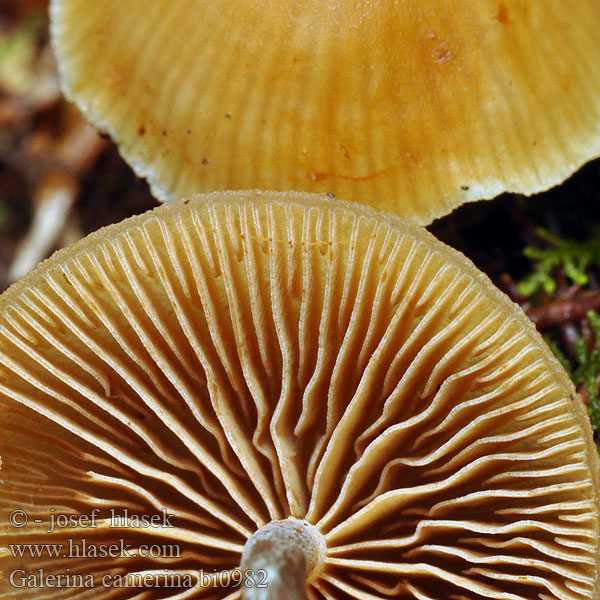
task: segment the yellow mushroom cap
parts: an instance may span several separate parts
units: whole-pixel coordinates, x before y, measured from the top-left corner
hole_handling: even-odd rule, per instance
[[[226,192],[177,201],[102,230],[56,254],[0,296],[0,549],[0,597],[62,598],[66,591],[46,585],[50,576],[92,577],[92,598],[128,598],[142,591],[119,587],[127,577],[145,577],[145,598],[238,598],[241,590],[233,585],[244,556],[252,565],[273,531],[307,546],[308,599],[401,599],[598,600],[600,483],[598,459],[584,407],[566,374],[521,310],[504,296],[469,261],[420,228],[371,209],[317,195],[293,193]],[[16,556],[9,547],[17,543],[73,545],[67,556]],[[127,554],[89,556],[117,544]],[[71,515],[68,524],[51,529],[51,516]]]
[[[139,175],[147,176],[157,198],[169,200],[199,192],[230,189],[265,189],[328,192],[388,211],[423,225],[464,203],[508,191],[530,194],[557,185],[584,163],[600,154],[600,5],[599,0],[480,0],[476,2],[395,0],[304,0],[300,1],[196,0],[51,0],[52,32],[64,88],[94,123],[111,134]]]

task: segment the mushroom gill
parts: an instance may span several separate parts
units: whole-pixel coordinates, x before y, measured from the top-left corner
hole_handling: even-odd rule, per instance
[[[177,201],[102,230],[58,253],[0,297],[0,513],[0,598],[228,598],[467,600],[598,600],[600,470],[585,411],[569,379],[525,316],[461,255],[401,219],[323,196],[297,193],[226,192]]]
[[[95,124],[109,132],[138,174],[148,177],[155,196],[166,201],[199,192],[233,189],[266,189],[329,192],[388,211],[423,225],[469,201],[493,197],[505,191],[531,194],[559,184],[585,162],[600,155],[600,2],[596,0],[484,0],[457,3],[453,0],[275,0],[152,0],[51,0],[53,42],[65,91]]]

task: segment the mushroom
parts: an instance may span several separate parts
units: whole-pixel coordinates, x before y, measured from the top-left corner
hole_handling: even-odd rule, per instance
[[[460,3],[404,0],[327,2],[320,0],[257,2],[226,0],[148,1],[140,0],[51,0],[51,28],[64,88],[96,126],[108,131],[138,174],[147,177],[157,198],[169,200],[199,192],[230,189],[266,189],[329,192],[388,211],[423,225],[468,201],[493,197],[505,191],[531,194],[556,185],[600,152],[600,55],[599,33],[600,7],[598,0],[486,0]]]
[[[372,209],[311,193],[225,192],[178,201],[104,229],[57,253],[0,297],[0,492],[1,598],[176,598],[401,599],[598,600],[600,487],[598,458],[583,405],[568,377],[524,314],[464,257],[418,227]]]

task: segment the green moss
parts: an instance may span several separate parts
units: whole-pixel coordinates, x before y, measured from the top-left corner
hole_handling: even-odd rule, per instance
[[[578,365],[573,374],[573,380],[576,386],[585,385],[588,395],[588,411],[593,427],[596,432],[600,432],[600,401],[597,381],[600,370],[600,316],[594,311],[588,311],[587,317],[592,327],[595,338],[595,343],[593,349],[589,350],[588,346],[582,338],[579,338],[575,341],[576,357]]]
[[[34,13],[27,18],[6,38],[0,41],[0,63],[11,58],[17,53],[22,52],[24,48],[28,48],[34,41],[36,37],[46,24],[46,18],[44,14]]]
[[[524,255],[534,263],[533,272],[522,280],[518,285],[519,292],[529,298],[534,296],[542,290],[552,295],[556,290],[557,285],[554,276],[557,269],[561,269],[571,282],[582,286],[588,284],[588,276],[586,272],[590,265],[600,263],[600,229],[595,229],[591,238],[584,242],[559,238],[542,228],[538,228],[537,232],[540,238],[548,243],[548,248],[540,248],[528,246],[524,249]]]
[[[596,311],[589,311],[586,315],[594,333],[595,341],[591,349],[582,337],[576,339],[574,343],[575,355],[573,364],[565,355],[558,344],[550,336],[545,336],[546,341],[555,355],[563,365],[577,388],[584,386],[587,393],[587,408],[600,450],[600,396],[598,388],[598,380],[600,376],[600,317]]]
[[[588,269],[600,266],[600,228],[591,228],[588,241],[578,241],[560,238],[552,234],[545,229],[539,228],[536,232],[547,245],[546,249],[529,246],[524,249],[524,255],[533,262],[533,271],[518,284],[519,293],[530,299],[551,302],[557,290],[556,276],[561,275],[567,278],[571,283],[583,286],[588,284]],[[546,341],[571,378],[578,390],[584,388],[587,396],[587,408],[600,450],[600,394],[598,388],[600,377],[600,316],[594,311],[588,311],[586,315],[595,338],[591,344],[582,336],[574,340],[571,359],[564,352],[562,347],[549,335],[544,336]],[[546,293],[546,297],[537,295],[542,291]]]

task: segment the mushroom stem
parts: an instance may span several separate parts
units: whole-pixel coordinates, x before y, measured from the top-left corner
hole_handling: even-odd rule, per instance
[[[321,567],[325,552],[325,542],[321,533],[312,525],[305,521],[293,518],[272,522],[258,530],[249,538],[242,553],[241,568],[244,575],[244,583],[243,600],[304,600],[307,596],[306,588],[308,580],[315,576]]]

